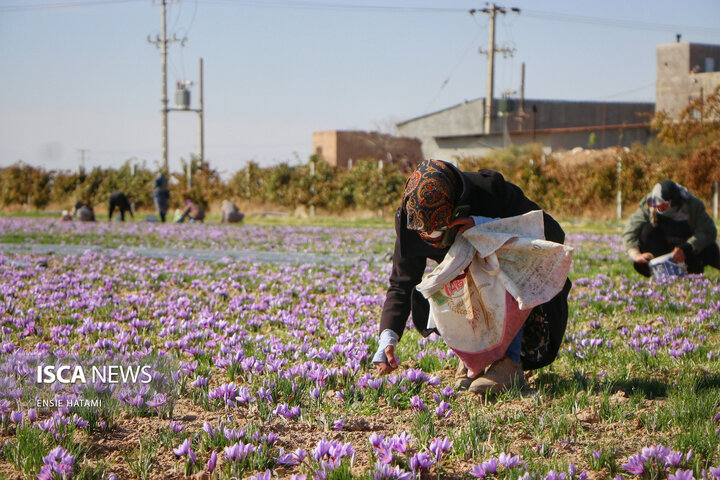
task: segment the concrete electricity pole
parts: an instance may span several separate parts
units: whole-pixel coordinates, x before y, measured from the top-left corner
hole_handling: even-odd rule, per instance
[[[520,13],[520,9],[515,7],[509,8],[503,7],[499,7],[491,3],[489,7],[478,10],[473,9],[468,12],[472,15],[478,12],[488,14],[490,23],[489,32],[489,46],[487,50],[479,49],[479,54],[486,54],[488,58],[488,71],[487,90],[485,102],[484,127],[484,133],[489,135],[491,127],[494,81],[494,59],[495,53],[502,53],[506,56],[513,56],[516,49],[507,47],[496,48],[495,43],[495,21],[497,13],[506,14],[508,10],[513,12]]]
[[[166,22],[166,12],[167,0],[160,0],[162,20],[161,23],[161,35],[156,37],[154,41],[150,39],[149,34],[147,39],[149,43],[153,43],[156,47],[160,48],[161,54],[162,78],[162,92],[161,96],[162,114],[162,148],[163,166],[165,174],[169,174],[168,149],[168,107],[167,84],[167,47],[169,42],[180,42],[183,47],[188,38],[178,39],[174,36],[172,40],[167,39]],[[153,0],[154,5],[156,0]]]

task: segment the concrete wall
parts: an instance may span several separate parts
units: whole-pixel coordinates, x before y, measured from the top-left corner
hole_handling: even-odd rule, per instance
[[[517,132],[506,135],[500,134],[434,138],[428,150],[424,152],[427,158],[435,158],[454,162],[458,159],[464,157],[483,157],[487,155],[493,150],[501,149],[511,145],[521,145],[533,143],[533,135],[529,132]],[[628,146],[635,142],[647,142],[651,135],[649,128],[645,127],[615,128],[603,130],[589,128],[557,133],[546,130],[537,131],[534,137],[536,143],[544,145],[549,151],[579,147],[588,148],[591,133],[595,133],[596,139],[595,148],[600,148],[617,145]]]
[[[424,158],[438,158],[448,160],[462,155],[483,156],[491,150],[501,148],[510,144],[521,145],[535,141],[556,149],[561,148],[587,147],[590,134],[594,131],[596,136],[595,148],[617,145],[628,146],[637,141],[646,142],[649,136],[648,129],[641,125],[649,122],[654,110],[653,103],[632,103],[616,102],[612,103],[544,100],[525,100],[523,105],[524,115],[519,111],[520,105],[516,101],[517,113],[499,116],[492,121],[492,134],[486,136],[483,131],[482,113],[484,109],[484,99],[476,99],[445,110],[406,121],[397,125],[399,135],[418,137],[422,143],[422,150]],[[502,133],[507,130],[510,140]]]
[[[700,96],[702,87],[703,94],[708,96],[720,83],[720,46],[683,43],[657,45],[657,54],[656,111],[663,111],[673,118],[677,118],[689,103]],[[707,71],[707,67],[712,67],[713,71]],[[709,57],[712,62],[706,62]]]
[[[313,151],[321,155],[330,165],[347,168],[350,158],[354,161],[365,159],[372,159],[395,163],[406,169],[411,169],[422,160],[421,142],[415,138],[392,136],[375,132],[353,131],[326,131],[313,133]]]

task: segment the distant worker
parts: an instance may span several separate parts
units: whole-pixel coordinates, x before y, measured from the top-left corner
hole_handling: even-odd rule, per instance
[[[166,217],[169,207],[169,197],[170,195],[168,187],[168,181],[162,172],[156,176],[154,183],[153,198],[154,204],[162,222],[166,222]]]
[[[95,217],[94,212],[92,207],[88,205],[81,200],[78,200],[75,205],[73,209],[72,215],[76,217],[79,221],[90,222],[95,222]]]
[[[117,207],[120,213],[120,217],[121,221],[125,222],[125,211],[129,212],[134,221],[134,216],[131,205],[128,198],[124,192],[116,191],[110,195],[109,200],[109,211],[108,215],[111,222],[112,220],[112,216],[115,209]]]
[[[694,196],[684,187],[670,180],[664,180],[654,186],[651,192],[642,199],[638,209],[628,219],[623,234],[623,243],[636,271],[647,277],[651,275],[649,260],[671,252],[673,261],[686,264],[688,273],[698,274],[703,272],[706,265],[720,269],[720,250],[716,242],[717,230],[712,218],[708,215],[703,201]]]
[[[228,200],[223,200],[221,208],[221,223],[234,223],[241,222],[244,218],[244,214],[240,212],[235,204]]]
[[[203,222],[205,215],[203,208],[189,199],[187,199],[185,205],[185,209],[182,213],[182,215],[178,222],[178,223],[182,223],[186,218],[190,218],[190,222]]]

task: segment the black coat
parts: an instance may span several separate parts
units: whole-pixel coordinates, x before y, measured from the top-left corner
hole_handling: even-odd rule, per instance
[[[429,335],[435,329],[427,330],[429,307],[427,300],[415,288],[421,281],[429,258],[441,263],[450,248],[436,248],[424,242],[416,232],[407,229],[406,213],[399,207],[395,217],[396,241],[393,256],[393,265],[380,323],[380,331],[391,329],[401,336],[411,310],[414,325],[423,336]],[[540,209],[538,205],[526,197],[520,188],[504,179],[500,173],[488,169],[477,172],[462,172],[455,170],[462,182],[462,192],[456,205],[470,205],[469,215],[496,218],[512,217]],[[524,369],[533,369],[551,363],[557,354],[567,324],[567,297],[571,284],[568,279],[563,290],[549,302],[535,308],[526,322],[523,337],[523,348],[522,361]],[[564,243],[565,235],[559,224],[548,214],[544,213],[545,239],[558,243]]]

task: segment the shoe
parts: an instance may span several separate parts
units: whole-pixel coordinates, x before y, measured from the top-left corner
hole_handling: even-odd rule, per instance
[[[477,377],[468,387],[469,391],[475,393],[481,393],[496,392],[510,387],[514,385],[520,386],[521,388],[525,386],[524,375],[521,362],[515,362],[507,357],[493,363],[487,370],[484,375]]]
[[[474,377],[468,377],[468,369],[461,360],[459,360],[455,375],[455,386],[457,389],[464,390],[469,388],[473,381],[480,377],[480,373]]]

